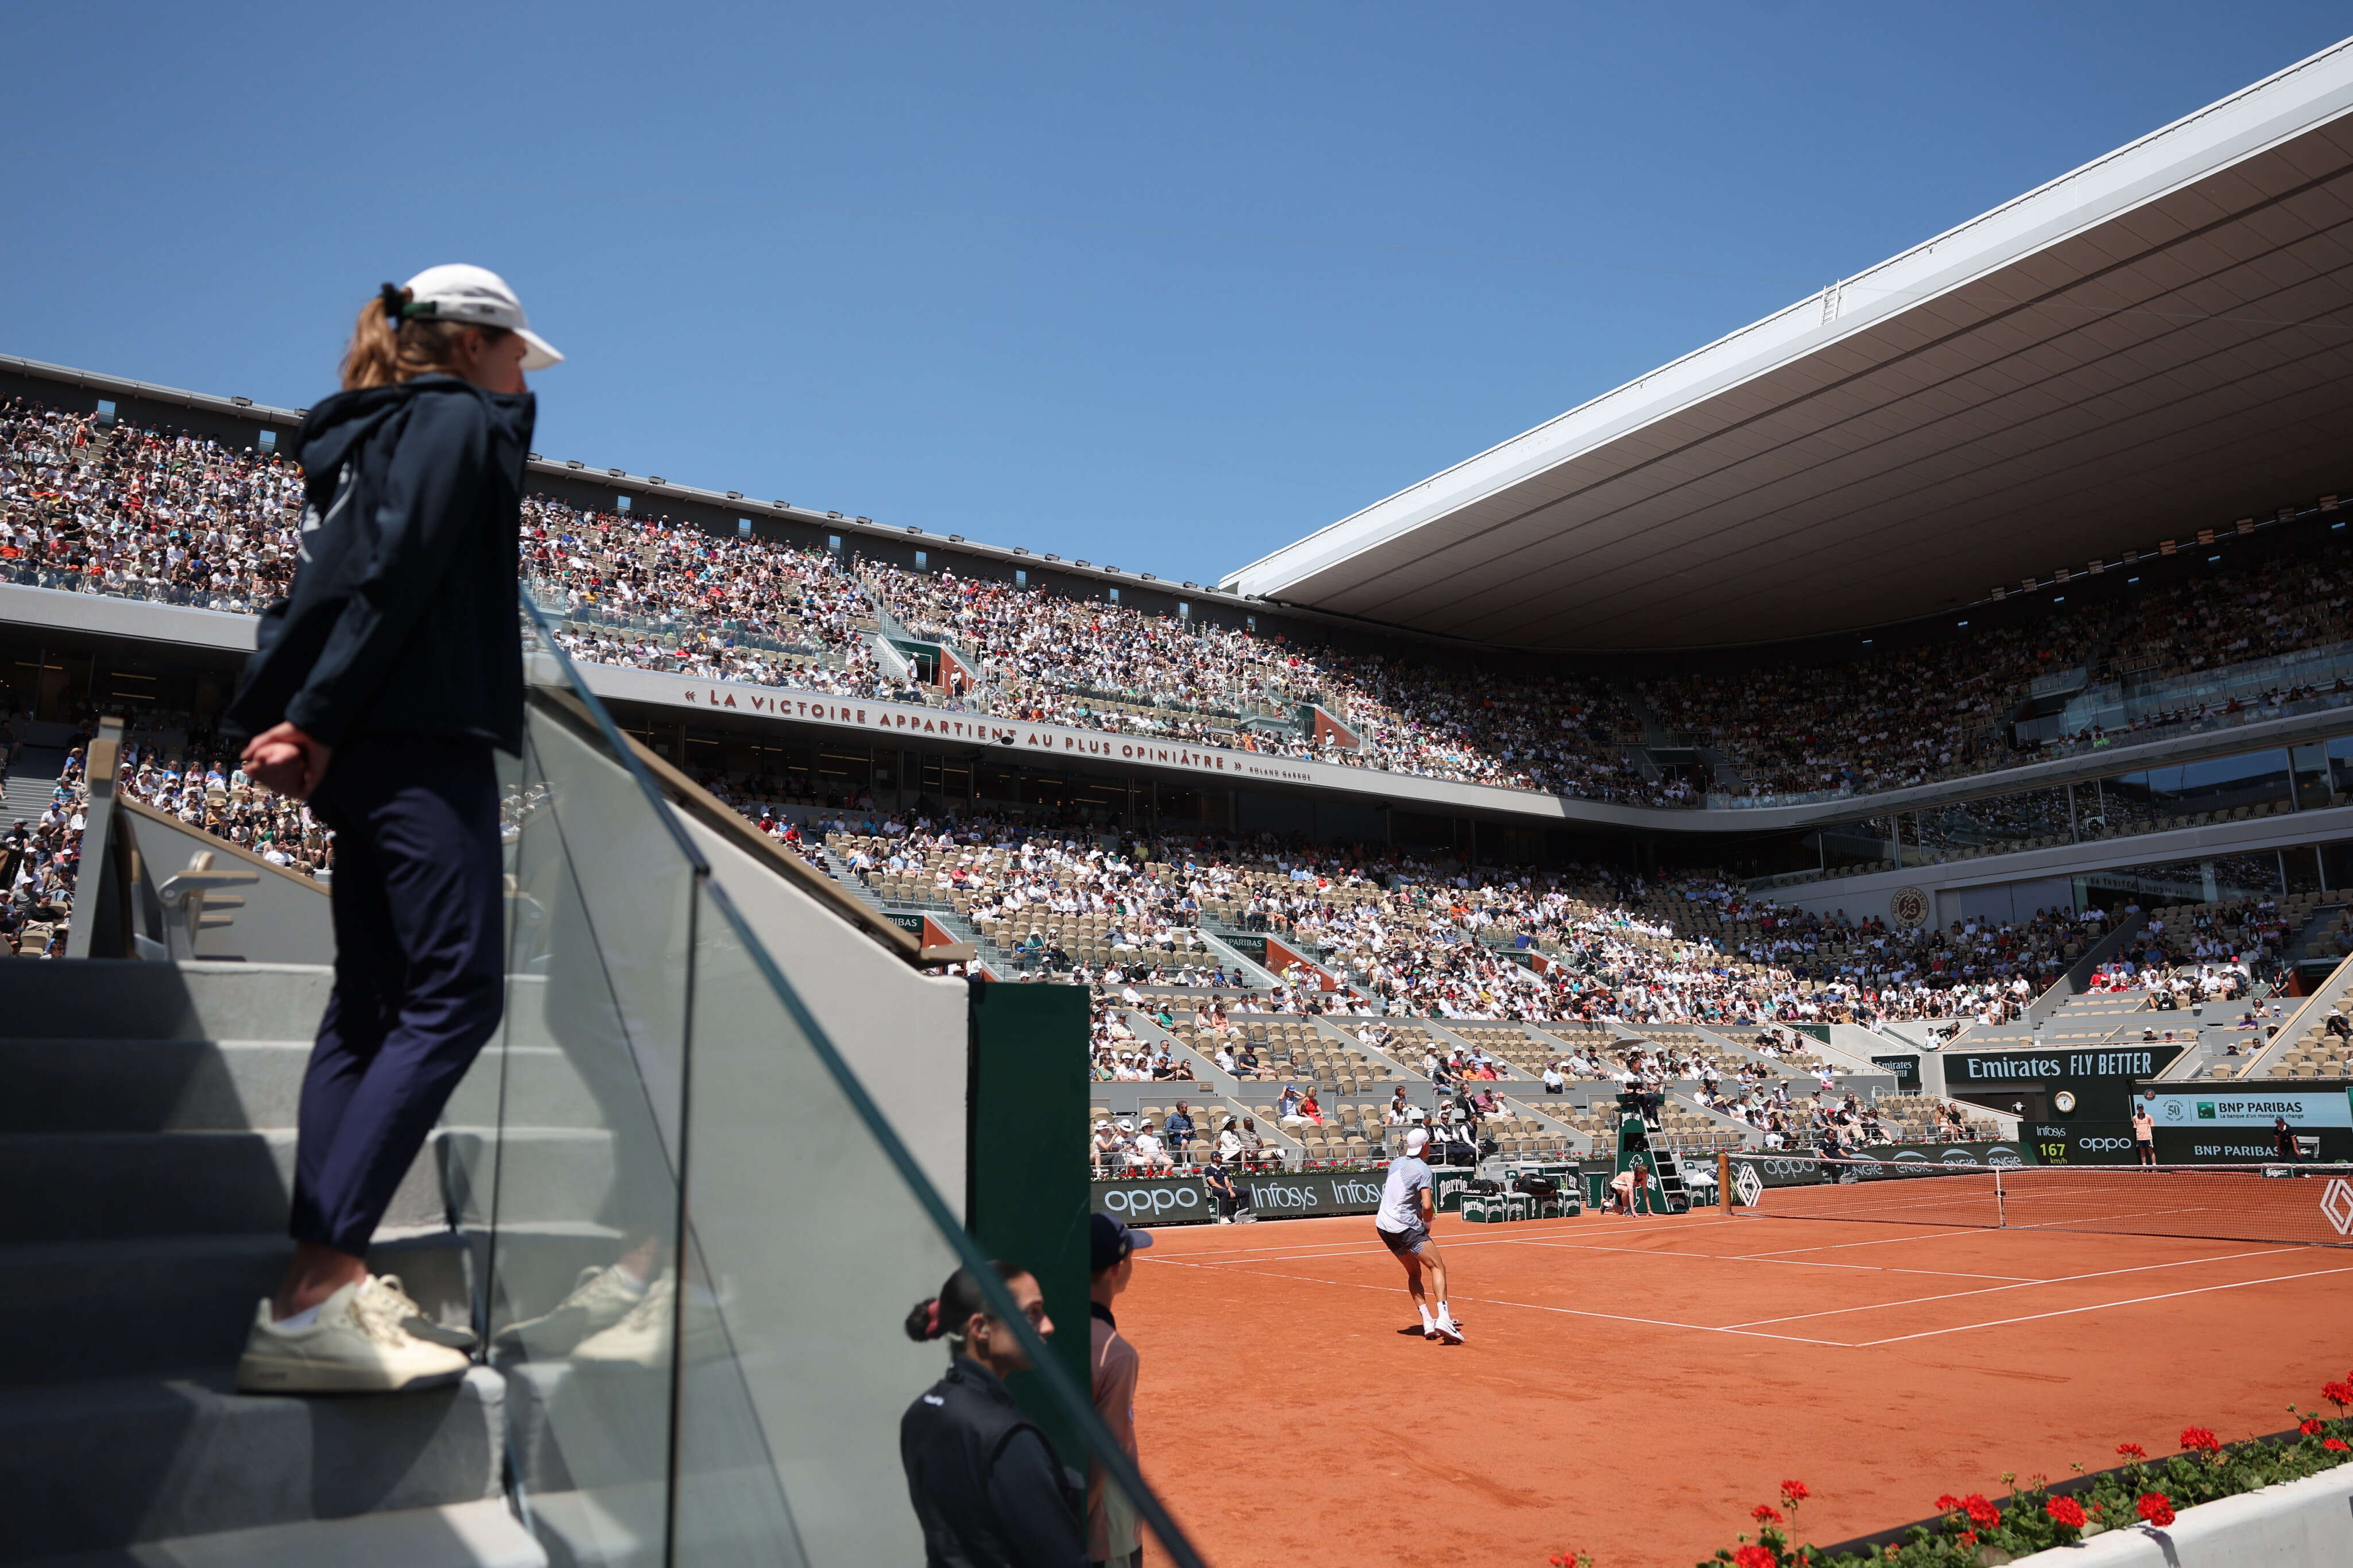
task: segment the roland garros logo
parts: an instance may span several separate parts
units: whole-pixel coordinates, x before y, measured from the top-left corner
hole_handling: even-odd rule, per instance
[[[1906,928],[1917,928],[1928,919],[1932,906],[1928,894],[1918,886],[1906,886],[1894,891],[1890,900],[1890,915],[1898,925]]]

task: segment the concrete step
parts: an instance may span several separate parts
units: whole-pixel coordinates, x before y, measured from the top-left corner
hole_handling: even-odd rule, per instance
[[[17,1133],[0,1138],[0,1191],[9,1195],[0,1211],[0,1244],[206,1234],[282,1234],[290,1190],[296,1139],[291,1130],[209,1131]],[[429,1146],[397,1191],[386,1222],[408,1226],[441,1224],[447,1212]]]
[[[291,1127],[296,1123],[301,1078],[311,1048],[310,1041],[43,1039],[14,1037],[0,1041],[0,1077],[12,1089],[0,1102],[0,1133],[32,1131],[236,1130]]]
[[[501,1499],[322,1521],[304,1521],[38,1559],[25,1568],[549,1568],[549,1554],[517,1521],[510,1505]]]
[[[280,1233],[285,1226],[297,1137],[290,1128],[256,1131],[16,1133],[0,1138],[0,1244],[206,1234]],[[501,1224],[593,1219],[612,1181],[611,1135],[594,1130],[511,1128],[504,1134],[498,1197]],[[434,1133],[397,1190],[384,1223],[396,1226],[446,1226],[453,1200],[464,1205],[476,1173],[488,1170],[488,1134],[480,1130],[442,1129]]]
[[[506,1384],[487,1368],[476,1368],[457,1386],[409,1394],[300,1398],[235,1394],[227,1371],[195,1378],[119,1380],[0,1391],[0,1520],[6,1520],[5,1555],[29,1559],[299,1522],[433,1508],[500,1498]]]
[[[161,1375],[232,1367],[241,1350],[258,1302],[276,1287],[292,1244],[281,1235],[249,1234],[53,1242],[0,1247],[0,1388],[134,1375]],[[436,1321],[466,1325],[472,1312],[466,1239],[444,1229],[405,1235],[384,1233],[369,1251],[370,1270],[399,1275],[408,1294]]]
[[[11,1090],[0,1102],[0,1135],[12,1131],[248,1130],[295,1127],[311,1040],[0,1038],[0,1079]],[[602,1126],[605,1115],[565,1054],[548,1046],[487,1049],[454,1092],[445,1121],[490,1124],[504,1110],[507,1119],[539,1126]]]
[[[329,966],[196,960],[179,963],[133,960],[91,959],[0,965],[0,1016],[6,1017],[11,1038],[305,1040],[313,1037],[333,981]]]

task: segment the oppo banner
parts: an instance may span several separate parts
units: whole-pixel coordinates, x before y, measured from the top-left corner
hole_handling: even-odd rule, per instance
[[[1386,1173],[1377,1170],[1368,1172],[1288,1172],[1237,1177],[1237,1186],[1250,1195],[1251,1210],[1261,1219],[1334,1215],[1369,1215],[1377,1209]],[[1138,1226],[1208,1222],[1217,1211],[1200,1177],[1180,1177],[1091,1183],[1092,1208]]]

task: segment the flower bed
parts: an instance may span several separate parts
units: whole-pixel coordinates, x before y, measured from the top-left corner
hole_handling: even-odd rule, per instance
[[[2182,1510],[2329,1471],[2353,1459],[2353,1377],[2324,1385],[2322,1395],[2337,1412],[2329,1417],[2288,1407],[2297,1426],[2276,1435],[2225,1444],[2210,1429],[2192,1426],[2179,1432],[2177,1453],[2154,1460],[2137,1443],[2118,1444],[2122,1465],[2054,1484],[2044,1477],[2001,1477],[2009,1490],[1999,1501],[1978,1493],[1938,1496],[1936,1517],[1897,1531],[1827,1548],[1797,1543],[1798,1514],[1811,1492],[1801,1481],[1783,1481],[1777,1503],[1760,1503],[1751,1512],[1756,1533],[1742,1533],[1697,1568],[1989,1568],[2117,1530],[2168,1527]],[[1572,1550],[1551,1556],[1552,1568],[1598,1568],[1591,1553]]]

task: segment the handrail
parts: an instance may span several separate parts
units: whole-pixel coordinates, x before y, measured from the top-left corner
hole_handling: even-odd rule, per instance
[[[313,879],[276,864],[230,839],[208,837],[206,847],[253,868],[303,888],[322,897],[331,897],[331,889]],[[118,790],[113,800],[113,806],[136,817],[144,817],[177,830],[204,832],[200,826],[188,824],[166,812]]]
[[[917,966],[940,961],[926,959],[921,943],[902,928],[855,898],[831,878],[824,876],[697,784],[677,767],[624,732],[636,761],[651,775],[670,804],[702,825],[719,833],[732,845],[751,854],[828,907],[832,911],[874,937],[903,961]],[[587,720],[587,714],[555,692],[539,694],[553,706],[572,709],[575,723]]]

